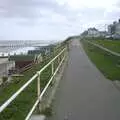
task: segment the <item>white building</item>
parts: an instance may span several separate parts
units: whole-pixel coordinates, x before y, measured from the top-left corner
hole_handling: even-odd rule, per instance
[[[95,28],[89,28],[88,31],[88,37],[99,37],[100,36],[100,32]]]

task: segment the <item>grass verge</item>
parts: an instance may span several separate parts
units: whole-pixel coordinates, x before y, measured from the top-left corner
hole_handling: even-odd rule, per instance
[[[86,42],[85,41],[84,39],[83,41],[81,41],[83,45],[85,51],[90,59],[96,66],[105,76],[107,78],[111,80],[120,80],[120,57],[114,56],[107,52],[102,50],[101,49],[94,46]]]
[[[92,40],[92,42],[96,43],[103,46],[104,47],[109,49],[115,52],[116,52],[120,53],[120,40]]]

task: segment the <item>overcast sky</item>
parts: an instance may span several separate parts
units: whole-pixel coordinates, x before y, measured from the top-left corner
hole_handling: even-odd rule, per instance
[[[101,30],[105,30],[106,26],[114,21],[120,18],[120,4],[119,0],[0,0],[0,40],[21,40],[19,39],[26,40],[61,40],[67,38],[68,36],[80,34],[83,31],[89,27],[95,27]]]

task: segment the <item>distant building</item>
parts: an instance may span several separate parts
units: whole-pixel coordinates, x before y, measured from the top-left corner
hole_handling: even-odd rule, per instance
[[[114,21],[116,22],[112,22],[114,23],[110,25],[108,27],[108,32],[111,37],[119,39],[120,37],[120,18],[118,22]]]
[[[99,31],[95,28],[89,28],[88,31],[88,37],[99,37],[100,35]]]
[[[116,34],[120,35],[120,19],[118,23],[116,23],[115,28],[115,34]]]
[[[103,37],[104,38],[109,35],[107,31],[99,31],[98,29],[94,28],[89,28],[88,30],[83,32],[81,35],[81,37]]]
[[[35,55],[17,55],[13,56],[10,56],[9,60],[11,61],[15,61],[15,69],[18,70],[19,70],[30,64],[34,63],[35,61]]]
[[[14,68],[11,72],[10,70],[10,73],[14,72],[12,73],[17,72],[24,71],[24,68],[26,68],[33,65],[33,64],[42,62],[43,60],[43,56],[49,56],[51,54],[53,47],[53,45],[48,45],[50,46],[46,46],[38,48],[37,48],[34,50],[29,50],[27,54],[25,55],[19,54],[21,55],[13,55],[9,57],[10,62],[11,61],[14,61],[15,63],[15,70]]]
[[[28,55],[30,55],[37,54],[37,55],[41,53],[43,55],[47,55],[51,53],[53,49],[54,45],[48,45],[50,46],[45,46],[38,48],[35,50],[30,50],[28,51]]]
[[[101,37],[105,37],[109,35],[107,31],[101,31],[99,32],[100,36]]]
[[[112,31],[113,25],[111,23],[108,27],[108,34],[111,35],[112,35]]]
[[[8,58],[0,58],[0,77],[4,76],[8,76],[9,72],[9,70],[15,67],[15,62],[13,61],[9,61]]]

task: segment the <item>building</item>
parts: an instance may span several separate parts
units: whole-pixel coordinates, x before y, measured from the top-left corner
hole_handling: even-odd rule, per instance
[[[114,24],[109,25],[108,28],[108,32],[110,36],[116,39],[119,39],[120,37],[120,18],[117,23],[116,21],[114,22],[112,23]]]
[[[111,35],[112,35],[112,29],[113,25],[111,24],[109,25],[108,26],[108,34]]]
[[[120,35],[120,18],[118,23],[116,23],[115,28],[115,34],[116,34]]]
[[[13,55],[9,57],[10,62],[11,61],[14,61],[15,63],[15,68],[9,72],[12,74],[13,73],[19,72],[17,73],[22,72],[26,69],[31,67],[29,66],[31,66],[36,63],[39,63],[43,61],[43,56],[45,56],[50,55],[53,47],[52,45],[48,45],[50,46],[46,46],[38,48],[37,48],[34,50],[29,50],[27,54]]]
[[[95,28],[89,28],[88,31],[88,35],[86,36],[91,37],[99,37],[100,36],[100,32]]]
[[[0,58],[0,77],[4,76],[8,76],[9,72],[9,70],[15,67],[15,62],[13,61],[9,61],[8,58]]]
[[[35,55],[13,55],[15,56],[10,56],[9,59],[9,61],[14,61],[15,63],[15,68],[9,71],[10,74],[13,74],[11,73],[22,71],[20,70],[27,66],[31,64],[31,65],[35,63],[36,62],[35,57]]]
[[[100,37],[104,37],[104,38],[109,35],[107,31],[101,31],[99,32],[100,36]]]
[[[88,30],[83,32],[81,35],[81,37],[97,37],[95,38],[100,37],[104,38],[109,35],[107,31],[99,31],[98,29],[94,28],[89,28]]]
[[[47,46],[39,47],[34,50],[30,50],[28,51],[28,55],[34,55],[32,54],[36,55],[39,55],[41,52],[41,55],[48,55],[52,52],[54,45],[49,45]]]

